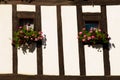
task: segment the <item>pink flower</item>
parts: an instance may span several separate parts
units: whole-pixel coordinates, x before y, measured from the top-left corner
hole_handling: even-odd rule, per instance
[[[24,36],[24,38],[27,38],[27,36]]]
[[[94,31],[91,30],[88,32],[92,33]]]
[[[40,39],[40,40],[44,38],[42,36],[37,38]]]
[[[26,28],[27,31],[31,30],[29,29],[31,28]]]
[[[24,36],[24,38],[30,38],[28,36]]]
[[[101,29],[98,29],[99,32],[101,32]]]
[[[21,29],[23,27],[21,26],[18,28]]]
[[[91,31],[94,29],[91,27],[90,30]]]
[[[83,32],[79,32],[80,36],[82,33]]]
[[[92,39],[96,38],[94,37],[96,36],[91,36]]]
[[[94,32],[96,29],[97,28],[93,28]]]
[[[35,37],[35,41],[38,41],[37,37],[36,39]]]
[[[88,36],[86,35],[82,36],[85,38]]]
[[[87,40],[83,39],[82,38],[82,42],[85,42]]]
[[[91,38],[92,37],[88,37],[87,40],[90,40]]]
[[[30,39],[33,40],[33,38]]]
[[[86,30],[86,28],[81,29],[84,30]]]
[[[39,31],[38,34],[43,34],[43,32]]]

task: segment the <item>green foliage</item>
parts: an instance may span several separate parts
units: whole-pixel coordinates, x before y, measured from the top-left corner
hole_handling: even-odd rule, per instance
[[[89,45],[96,44],[108,44],[110,39],[110,38],[107,33],[106,33],[100,30],[102,29],[98,28],[91,28],[88,32],[88,30],[85,29],[87,28],[83,28],[82,31],[79,32],[78,37],[82,43],[87,44],[91,44]]]
[[[43,39],[42,32],[40,31],[36,32],[38,31],[35,31],[31,28],[26,28],[26,26],[22,27],[21,25],[15,33],[14,31],[14,36],[12,44],[16,47],[19,48],[23,46],[24,45],[28,46],[28,48],[30,44],[35,43],[41,43],[42,39]]]

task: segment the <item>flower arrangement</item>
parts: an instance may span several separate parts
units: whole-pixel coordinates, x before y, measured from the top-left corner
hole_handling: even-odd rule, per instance
[[[16,48],[20,48],[24,46],[27,46],[28,49],[32,43],[38,43],[36,44],[41,46],[42,44],[42,39],[44,38],[41,31],[37,31],[39,32],[33,30],[32,28],[27,28],[26,26],[22,27],[24,26],[22,26],[18,27],[18,30],[14,33],[14,37],[12,42],[13,46],[18,47]]]
[[[103,32],[100,28],[91,28],[90,30],[86,30],[86,28],[83,28],[82,31],[81,30],[78,34],[78,39],[80,39],[80,41],[84,44],[94,45],[95,44],[109,44],[109,42],[110,38],[107,33]]]

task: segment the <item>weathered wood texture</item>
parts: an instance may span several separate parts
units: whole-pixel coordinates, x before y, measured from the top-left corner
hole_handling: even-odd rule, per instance
[[[120,4],[120,0],[1,0],[0,3],[3,4],[30,4],[43,5],[77,5],[75,4],[84,5],[119,5]]]
[[[37,73],[38,75],[42,75],[43,73],[43,61],[42,58],[43,60],[42,53],[42,47],[37,47]],[[36,6],[36,19],[35,30],[37,31],[41,31],[41,7],[37,5]]]
[[[0,80],[120,80],[120,76],[49,76],[35,75],[15,75],[8,74],[4,75],[0,75]]]
[[[110,46],[106,46],[104,47],[103,45],[103,52],[104,66],[104,71],[105,75],[110,75],[110,67],[109,54],[109,50],[105,47],[109,47]],[[106,11],[106,7],[107,6],[103,5],[101,7],[101,26],[104,31],[107,32],[107,22]]]
[[[58,47],[59,61],[59,73],[60,75],[64,75],[64,63],[63,50],[63,42],[62,29],[62,25],[61,12],[61,7],[59,6],[57,6],[57,25],[58,39]]]
[[[18,68],[18,62],[17,53],[17,49],[14,45],[13,47],[13,74],[17,74]],[[14,36],[14,31],[16,31],[17,24],[18,24],[17,20],[17,16],[16,5],[14,5],[12,6],[13,10],[12,8],[13,15],[12,13],[12,18],[13,22],[12,20],[13,25],[12,32],[12,36]]]
[[[79,47],[79,60],[80,72],[81,76],[87,75],[86,74],[85,63],[85,59],[84,46],[80,41],[78,41]],[[79,5],[77,5],[77,18],[78,28],[78,32],[82,30],[84,21],[83,20],[82,7]]]

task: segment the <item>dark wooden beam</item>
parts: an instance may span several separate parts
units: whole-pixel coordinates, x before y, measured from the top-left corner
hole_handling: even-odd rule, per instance
[[[79,62],[80,66],[80,72],[81,76],[85,76],[86,74],[85,63],[85,59],[84,46],[82,43],[83,42],[78,41],[79,47],[79,60],[80,64]],[[82,31],[83,26],[83,22],[84,24],[83,19],[82,9],[81,5],[77,5],[77,17],[78,29],[78,33],[81,29]]]
[[[61,6],[58,5],[57,8],[57,25],[58,39],[58,48],[59,62],[59,72],[60,76],[63,76],[64,74],[64,63],[63,50],[63,41],[62,30],[62,26],[61,13]]]
[[[23,13],[23,11],[19,12],[21,11],[17,12],[17,17],[19,18],[23,18],[24,19],[28,18],[31,19],[29,18],[34,19],[35,17],[35,12],[28,12],[24,11]]]
[[[104,74],[106,75],[110,75],[110,65],[109,56],[109,52],[108,48],[105,48],[109,46],[103,46],[103,53],[104,67]],[[106,33],[107,31],[107,20],[106,11],[106,7],[107,6],[103,5],[101,7],[101,25],[102,31],[103,29]]]
[[[49,76],[37,75],[20,75],[6,74],[2,74],[4,75],[0,75],[0,80],[120,80],[120,76],[51,76],[53,75]]]
[[[43,73],[43,62],[42,51],[42,47],[37,47],[37,73],[38,75],[42,75]],[[36,19],[35,30],[37,31],[41,31],[41,7],[38,5],[36,5]]]
[[[12,5],[12,19],[13,23],[12,21],[13,26],[12,31],[12,36],[14,36],[14,32],[16,31],[17,23],[18,23],[17,20],[17,16],[16,5]],[[13,74],[17,74],[18,68],[18,62],[17,53],[17,49],[14,45],[12,49],[13,49]]]
[[[98,1],[94,0],[90,1],[92,0],[85,1],[81,0],[34,0],[36,1],[32,0],[8,0],[7,3],[8,4],[27,4],[34,5],[32,4],[37,5],[78,5],[76,4],[83,5],[120,5],[120,0],[96,0]],[[2,1],[1,4],[6,4],[6,3]]]

